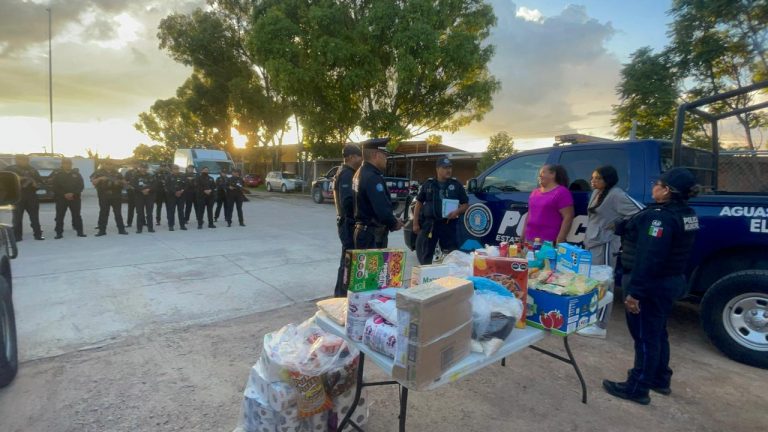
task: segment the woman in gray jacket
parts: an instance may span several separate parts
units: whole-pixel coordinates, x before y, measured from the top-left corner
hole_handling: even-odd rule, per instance
[[[588,223],[584,242],[585,248],[592,253],[592,265],[608,265],[615,269],[618,254],[621,243],[620,237],[614,233],[615,222],[628,218],[642,209],[642,205],[631,199],[622,189],[617,186],[618,176],[616,169],[611,166],[603,166],[598,168],[592,173],[591,184],[593,191],[588,206]],[[582,336],[605,338],[607,322],[609,321],[612,309],[611,303],[600,311],[598,323],[579,332]]]

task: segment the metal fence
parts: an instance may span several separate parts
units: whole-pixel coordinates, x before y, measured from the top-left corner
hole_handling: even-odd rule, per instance
[[[720,156],[718,162],[718,190],[723,192],[746,193],[768,193],[768,151],[729,151],[727,152],[720,152]]]

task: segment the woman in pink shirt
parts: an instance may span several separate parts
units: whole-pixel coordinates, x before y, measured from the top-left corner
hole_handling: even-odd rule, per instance
[[[538,237],[542,241],[551,241],[555,244],[565,242],[574,217],[574,208],[573,197],[567,188],[568,178],[565,169],[559,165],[544,165],[539,172],[539,187],[531,192],[528,203],[529,209],[522,237],[525,241],[532,242]]]

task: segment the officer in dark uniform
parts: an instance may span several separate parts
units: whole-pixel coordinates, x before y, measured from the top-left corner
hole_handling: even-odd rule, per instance
[[[364,162],[354,176],[352,184],[354,194],[355,220],[354,245],[356,249],[387,248],[388,232],[402,229],[403,223],[394,216],[389,193],[382,174],[386,169],[388,153],[385,148],[390,138],[369,139],[361,144]]]
[[[174,231],[175,219],[175,213],[177,213],[181,231],[186,229],[184,210],[184,196],[187,181],[185,175],[180,172],[178,165],[172,165],[171,170],[167,175],[164,181],[168,227],[169,231]]]
[[[126,171],[124,175],[125,184],[127,199],[127,208],[126,227],[131,227],[133,222],[134,216],[136,212],[135,205],[134,194],[134,190],[132,184],[133,178],[137,171],[137,167],[132,167]]]
[[[165,182],[170,171],[167,164],[161,164],[155,174],[155,183],[157,187],[155,194],[155,225],[161,225],[162,206],[167,202],[166,187]]]
[[[136,233],[142,233],[145,224],[149,232],[154,232],[152,217],[153,215],[153,208],[156,198],[156,193],[158,188],[156,176],[148,172],[146,163],[141,163],[136,174],[134,176],[132,185],[134,189],[134,197],[137,214],[137,228]]]
[[[198,229],[202,229],[203,225],[203,216],[207,210],[208,228],[216,228],[213,222],[213,206],[215,198],[216,181],[209,175],[209,171],[207,167],[203,167],[200,174],[197,178],[195,184],[196,188],[195,192],[196,200],[196,204],[195,208],[198,225]]]
[[[226,168],[221,168],[220,174],[216,180],[216,205],[214,217],[214,222],[217,222],[221,212],[223,206],[225,210],[225,220],[226,218],[226,208],[228,188],[228,180],[230,177]],[[226,219],[229,220],[231,223],[231,219]]]
[[[186,167],[184,175],[186,182],[183,196],[184,206],[184,220],[185,224],[188,224],[192,210],[196,207],[196,183],[197,175],[193,164]]]
[[[109,216],[110,207],[112,209],[116,225],[117,225],[119,234],[128,234],[124,226],[121,211],[122,200],[121,193],[124,186],[124,179],[114,166],[111,161],[105,160],[101,164],[98,170],[93,173],[91,180],[97,190],[100,208],[99,212],[97,237],[106,235],[106,228]]]
[[[687,203],[688,198],[695,195],[695,176],[685,168],[675,168],[664,173],[653,187],[652,196],[656,203],[633,216],[627,221],[617,225],[616,233],[622,236],[622,249],[621,260],[624,273],[622,279],[627,321],[635,346],[634,368],[630,369],[626,382],[602,381],[607,392],[615,396],[645,405],[650,402],[649,389],[665,395],[671,394],[670,383],[672,372],[669,366],[670,352],[666,324],[675,302],[686,293],[684,271],[699,225],[695,212]]]
[[[437,178],[429,178],[422,186],[416,198],[413,217],[413,231],[417,236],[415,248],[418,260],[421,265],[432,264],[435,248],[438,242],[443,253],[448,253],[458,248],[457,233],[457,220],[468,209],[468,197],[465,189],[458,180],[452,177],[452,163],[448,157],[440,157],[436,163]],[[443,209],[443,203],[451,199],[450,204],[457,204],[452,208]]]
[[[26,211],[30,219],[30,223],[34,236],[35,240],[44,240],[39,220],[39,201],[36,193],[39,186],[43,185],[43,180],[38,171],[30,165],[28,155],[16,155],[15,160],[16,164],[10,166],[5,170],[13,172],[20,177],[20,198],[13,210],[12,216],[14,233],[16,241],[22,241],[22,234],[23,214]]]
[[[84,188],[84,181],[78,169],[72,169],[72,163],[71,159],[66,158],[61,161],[61,169],[54,171],[51,176],[51,181],[53,190],[56,209],[55,222],[55,239],[61,239],[63,236],[63,226],[64,218],[68,209],[70,211],[73,227],[76,231],[78,237],[87,237],[83,229],[83,221],[81,215],[81,194]]]
[[[245,200],[244,189],[244,182],[239,169],[233,169],[231,177],[226,179],[226,199],[225,216],[228,228],[231,226],[233,213],[235,206],[237,210],[239,223],[240,226],[245,226],[242,205]]]
[[[347,250],[354,249],[354,229],[355,225],[354,210],[354,196],[352,188],[353,177],[363,161],[362,152],[359,146],[352,144],[348,144],[343,147],[342,155],[345,163],[338,169],[334,178],[333,187],[334,201],[336,209],[338,234],[342,247],[341,259],[334,291],[334,297],[347,297],[347,291],[344,285],[344,262]]]

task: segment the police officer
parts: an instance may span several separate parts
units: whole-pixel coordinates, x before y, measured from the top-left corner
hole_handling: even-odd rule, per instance
[[[124,181],[126,190],[127,198],[127,210],[126,227],[131,227],[133,222],[136,211],[135,207],[134,192],[133,185],[132,187],[133,178],[137,171],[137,167],[132,167],[126,171],[124,175]]]
[[[231,227],[232,219],[234,208],[236,206],[240,226],[245,226],[244,221],[242,205],[245,200],[244,192],[244,182],[239,169],[233,169],[231,177],[227,178],[225,182],[226,188],[226,199],[225,216],[228,227]]]
[[[226,218],[226,208],[228,188],[228,180],[230,177],[226,168],[221,168],[220,175],[215,181],[216,185],[216,205],[214,217],[214,221],[217,222],[221,212],[223,206],[225,210],[225,220]],[[227,219],[227,220],[231,222],[231,219]]]
[[[436,178],[429,178],[422,186],[416,198],[413,217],[413,232],[417,234],[416,245],[416,252],[418,260],[421,265],[432,264],[435,247],[439,243],[441,250],[445,253],[451,252],[459,247],[457,239],[457,220],[466,210],[468,206],[468,197],[465,189],[458,180],[452,177],[452,163],[448,157],[440,157],[436,162]],[[444,208],[444,203],[448,203],[450,199],[452,204],[456,204],[455,208]]]
[[[346,144],[341,152],[345,163],[338,169],[334,178],[333,186],[334,202],[336,206],[338,235],[342,246],[341,259],[334,293],[334,297],[346,297],[347,291],[344,285],[344,262],[347,250],[354,249],[354,231],[355,227],[354,208],[354,196],[352,188],[353,177],[363,162],[362,152],[359,146],[352,144]]]
[[[183,197],[184,205],[184,220],[185,224],[188,224],[193,208],[196,208],[196,184],[197,174],[194,165],[190,165],[186,167],[184,176],[186,181]]]
[[[124,226],[121,211],[122,200],[121,193],[124,186],[124,179],[114,166],[110,160],[104,160],[99,167],[91,176],[91,181],[96,188],[99,198],[99,212],[97,237],[106,235],[106,228],[109,216],[109,212],[111,207],[119,234],[128,234]]]
[[[165,183],[170,170],[166,164],[161,164],[155,174],[155,182],[156,186],[155,197],[155,219],[156,225],[161,225],[162,206],[167,202],[166,185]],[[166,204],[166,211],[168,209]]]
[[[29,217],[35,240],[44,240],[39,220],[39,201],[36,193],[39,186],[42,186],[43,180],[37,170],[30,165],[28,155],[15,155],[16,164],[8,167],[7,170],[13,172],[19,176],[20,180],[21,191],[20,198],[13,210],[12,216],[14,233],[16,241],[22,241],[22,233],[23,215],[26,210]]]
[[[153,215],[153,208],[156,198],[156,194],[158,187],[157,182],[157,178],[154,174],[150,174],[146,163],[141,163],[136,174],[134,175],[132,184],[134,191],[134,197],[137,214],[137,228],[136,233],[142,233],[145,224],[149,232],[154,232],[152,217]]]
[[[621,260],[624,273],[622,279],[627,321],[630,333],[634,341],[635,353],[634,367],[630,370],[626,382],[602,381],[607,392],[620,398],[646,405],[650,402],[649,389],[668,396],[672,371],[669,366],[670,352],[666,323],[675,302],[686,293],[684,270],[700,224],[693,209],[687,205],[688,198],[695,195],[695,178],[691,172],[683,168],[675,168],[664,173],[653,187],[652,196],[656,203],[636,214],[627,221],[617,225],[617,232],[622,238],[622,249]]]
[[[195,184],[195,188],[196,204],[195,208],[198,225],[198,229],[203,229],[203,216],[207,210],[208,228],[216,228],[213,222],[213,207],[215,196],[216,182],[209,174],[209,170],[207,167],[203,167],[200,174],[197,178]]]
[[[382,172],[386,169],[388,153],[385,148],[390,138],[380,138],[364,141],[361,145],[364,161],[359,170],[354,174],[352,185],[354,193],[355,217],[354,245],[356,249],[363,249],[386,248],[387,244],[389,231],[395,231],[402,228],[403,223],[394,216],[389,193],[384,180]]]
[[[184,211],[184,195],[187,181],[185,175],[180,172],[178,165],[173,164],[164,181],[166,201],[167,218],[169,231],[174,231],[175,219],[175,213],[177,213],[180,227],[181,230],[186,230],[186,225]]]
[[[61,164],[61,169],[54,171],[51,176],[51,180],[54,196],[56,212],[55,219],[55,239],[61,239],[63,236],[63,224],[65,215],[68,209],[71,215],[72,225],[76,232],[78,237],[87,237],[83,229],[83,221],[81,215],[81,194],[84,188],[84,181],[82,176],[77,169],[72,169],[72,161],[68,158],[63,158]]]

